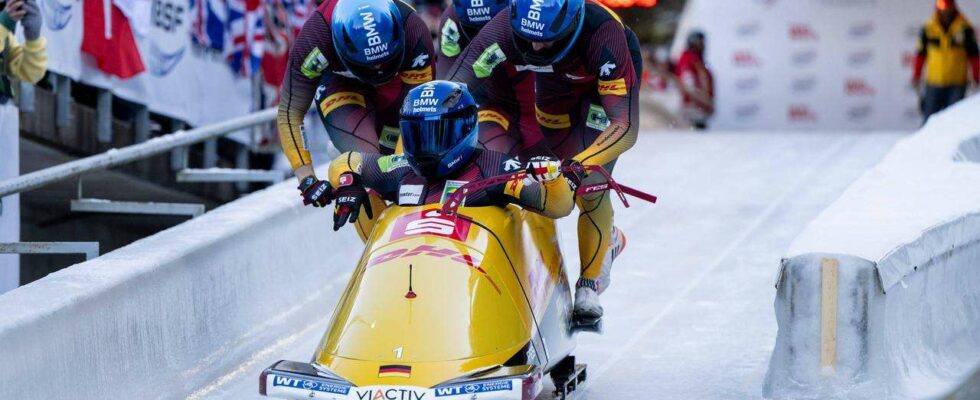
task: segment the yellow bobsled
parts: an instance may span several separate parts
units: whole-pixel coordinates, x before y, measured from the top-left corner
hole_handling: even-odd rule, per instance
[[[542,376],[551,373],[561,398],[585,379],[585,366],[576,365],[571,354],[575,344],[571,318],[571,295],[558,242],[554,221],[511,205],[507,207],[460,207],[454,217],[443,216],[438,205],[415,207],[392,206],[380,215],[356,270],[340,300],[328,329],[310,363],[280,361],[265,370],[260,377],[260,394],[289,399],[426,400],[531,400],[543,390]]]

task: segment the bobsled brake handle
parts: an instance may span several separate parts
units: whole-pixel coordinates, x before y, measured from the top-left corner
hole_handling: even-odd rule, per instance
[[[617,193],[626,208],[630,206],[625,195],[627,194],[652,203],[656,203],[658,197],[619,183],[601,166],[595,165],[582,166],[576,165],[561,167],[560,172],[596,172],[603,176],[606,182],[589,185],[581,185],[576,192],[577,195],[613,190]],[[519,171],[515,173],[501,175],[467,183],[461,186],[448,197],[442,208],[442,215],[447,216],[456,215],[457,211],[469,193],[497,185],[524,179],[526,175],[526,171]]]

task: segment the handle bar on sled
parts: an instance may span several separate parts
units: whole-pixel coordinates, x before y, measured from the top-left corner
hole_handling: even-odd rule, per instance
[[[615,191],[626,208],[630,207],[625,194],[656,204],[657,197],[617,182],[613,179],[610,173],[601,166],[597,165],[574,165],[561,167],[559,172],[578,172],[597,173],[605,178],[605,182],[588,185],[580,185],[575,194],[580,195],[611,190]],[[469,193],[497,185],[524,179],[527,172],[522,170],[511,174],[500,175],[464,184],[451,194],[443,205],[441,212],[443,216],[451,216],[456,215],[457,211]]]

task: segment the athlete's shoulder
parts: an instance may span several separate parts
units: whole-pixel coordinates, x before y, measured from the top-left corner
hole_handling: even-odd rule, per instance
[[[411,15],[416,14],[415,8],[411,5],[403,1],[399,0],[393,0],[399,11],[403,23],[406,22]]]
[[[590,32],[595,32],[603,25],[611,21],[620,26],[624,26],[621,19],[614,11],[603,5],[594,1],[588,0],[585,4],[585,15],[583,28]]]

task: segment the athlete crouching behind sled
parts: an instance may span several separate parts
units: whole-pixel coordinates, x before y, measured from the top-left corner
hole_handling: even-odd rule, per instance
[[[334,230],[355,221],[368,199],[367,188],[376,191],[385,199],[403,206],[415,206],[443,202],[454,189],[465,183],[518,171],[509,161],[512,156],[478,148],[478,106],[464,85],[446,81],[432,81],[413,89],[407,94],[401,112],[400,125],[405,154],[386,156],[353,152],[344,153],[330,164],[329,175],[335,201]],[[560,218],[570,214],[574,206],[572,190],[560,171],[560,163],[557,159],[538,157],[529,162],[528,170],[535,178],[510,182],[470,193],[465,200],[465,206],[502,206],[513,203],[533,212],[552,218]],[[370,207],[363,208],[370,218],[374,218]]]

